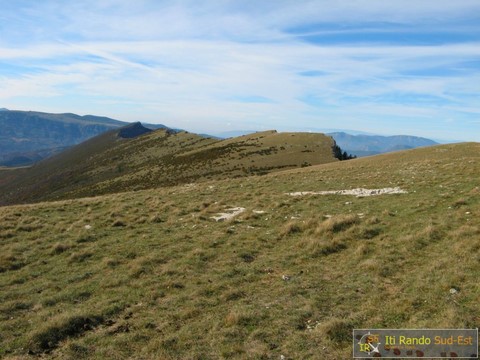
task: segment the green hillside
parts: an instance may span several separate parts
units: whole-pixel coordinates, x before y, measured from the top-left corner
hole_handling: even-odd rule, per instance
[[[350,359],[352,328],[478,328],[480,324],[480,182],[480,143],[438,146],[278,172],[269,175],[207,181],[95,197],[0,208],[0,357],[7,359],[239,359]],[[366,188],[380,189],[397,187],[406,193],[359,197],[339,194],[294,196],[290,193]],[[182,158],[199,157],[203,152],[193,149],[194,135],[180,133],[186,148]],[[161,141],[169,144],[173,137],[156,132],[140,137],[142,143]],[[203,150],[211,154],[229,147],[204,140]],[[291,135],[268,133],[261,135],[267,148],[270,137]],[[229,220],[216,221],[222,213],[238,214]],[[255,143],[254,138],[245,138],[244,148],[249,143]],[[126,152],[132,141],[121,142]]]
[[[37,164],[31,168],[19,170],[17,178],[4,181],[0,172],[0,204],[71,198],[159,187],[214,179],[239,177],[336,161],[332,152],[333,140],[323,134],[263,132],[225,140],[208,138],[193,134],[162,129],[132,138],[121,136],[122,129],[104,133],[58,155]],[[138,123],[127,127],[139,129],[144,128]]]

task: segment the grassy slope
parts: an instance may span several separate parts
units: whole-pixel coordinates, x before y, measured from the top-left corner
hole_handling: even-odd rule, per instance
[[[120,139],[116,137],[117,131],[113,130],[88,141],[57,156],[37,164],[9,185],[1,188],[0,203],[25,202],[44,200],[71,198],[172,185],[202,180],[237,177],[253,174],[263,174],[278,170],[336,161],[332,152],[332,139],[322,134],[288,133],[265,132],[222,141],[203,137],[185,132],[173,133],[164,130],[160,130],[132,139]]]
[[[48,353],[47,358],[77,359],[86,358],[199,359],[236,358],[278,359],[282,353],[288,359],[346,359],[351,357],[351,331],[352,327],[415,328],[479,328],[480,224],[480,145],[472,143],[433,147],[233,180],[223,180],[59,202],[0,208],[0,356],[11,358]],[[364,186],[371,188],[397,186],[407,190],[408,194],[360,198],[348,196],[323,196],[289,197],[286,192],[345,189]],[[242,206],[248,210],[232,221],[215,223],[210,217],[229,206]]]

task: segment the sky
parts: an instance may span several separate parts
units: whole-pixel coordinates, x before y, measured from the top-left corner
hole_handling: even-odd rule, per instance
[[[386,135],[402,134],[447,140],[480,141],[480,0],[443,0],[190,0],[75,0],[0,0],[0,108],[60,113],[67,112],[105,116],[129,122],[138,121],[162,124],[195,132],[212,134],[235,130],[317,131],[321,129],[348,129]]]

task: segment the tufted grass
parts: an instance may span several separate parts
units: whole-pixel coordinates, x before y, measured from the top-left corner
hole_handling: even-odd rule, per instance
[[[480,325],[479,283],[480,271],[480,195],[478,177],[480,170],[479,144],[458,144],[378,156],[260,176],[217,181],[63,201],[0,208],[0,358],[103,359],[278,359],[282,354],[287,359],[347,359],[351,357],[350,333],[353,328],[474,328]],[[327,190],[362,187],[378,188],[399,185],[407,194],[359,198],[336,195],[292,197],[287,192]],[[245,213],[227,222],[216,222],[209,217],[232,206],[246,207]]]

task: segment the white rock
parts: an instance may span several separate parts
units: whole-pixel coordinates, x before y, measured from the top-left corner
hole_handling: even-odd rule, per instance
[[[294,196],[317,195],[353,195],[359,197],[374,196],[378,195],[391,194],[403,194],[408,193],[398,187],[393,188],[369,189],[361,188],[346,190],[321,191],[315,192],[310,191],[300,192],[287,193],[287,195]]]
[[[218,216],[212,216],[211,218],[218,222],[220,221],[224,221],[229,220],[242,213],[246,210],[245,208],[241,207],[236,207],[228,209],[227,209],[225,213],[220,213],[216,215]]]

